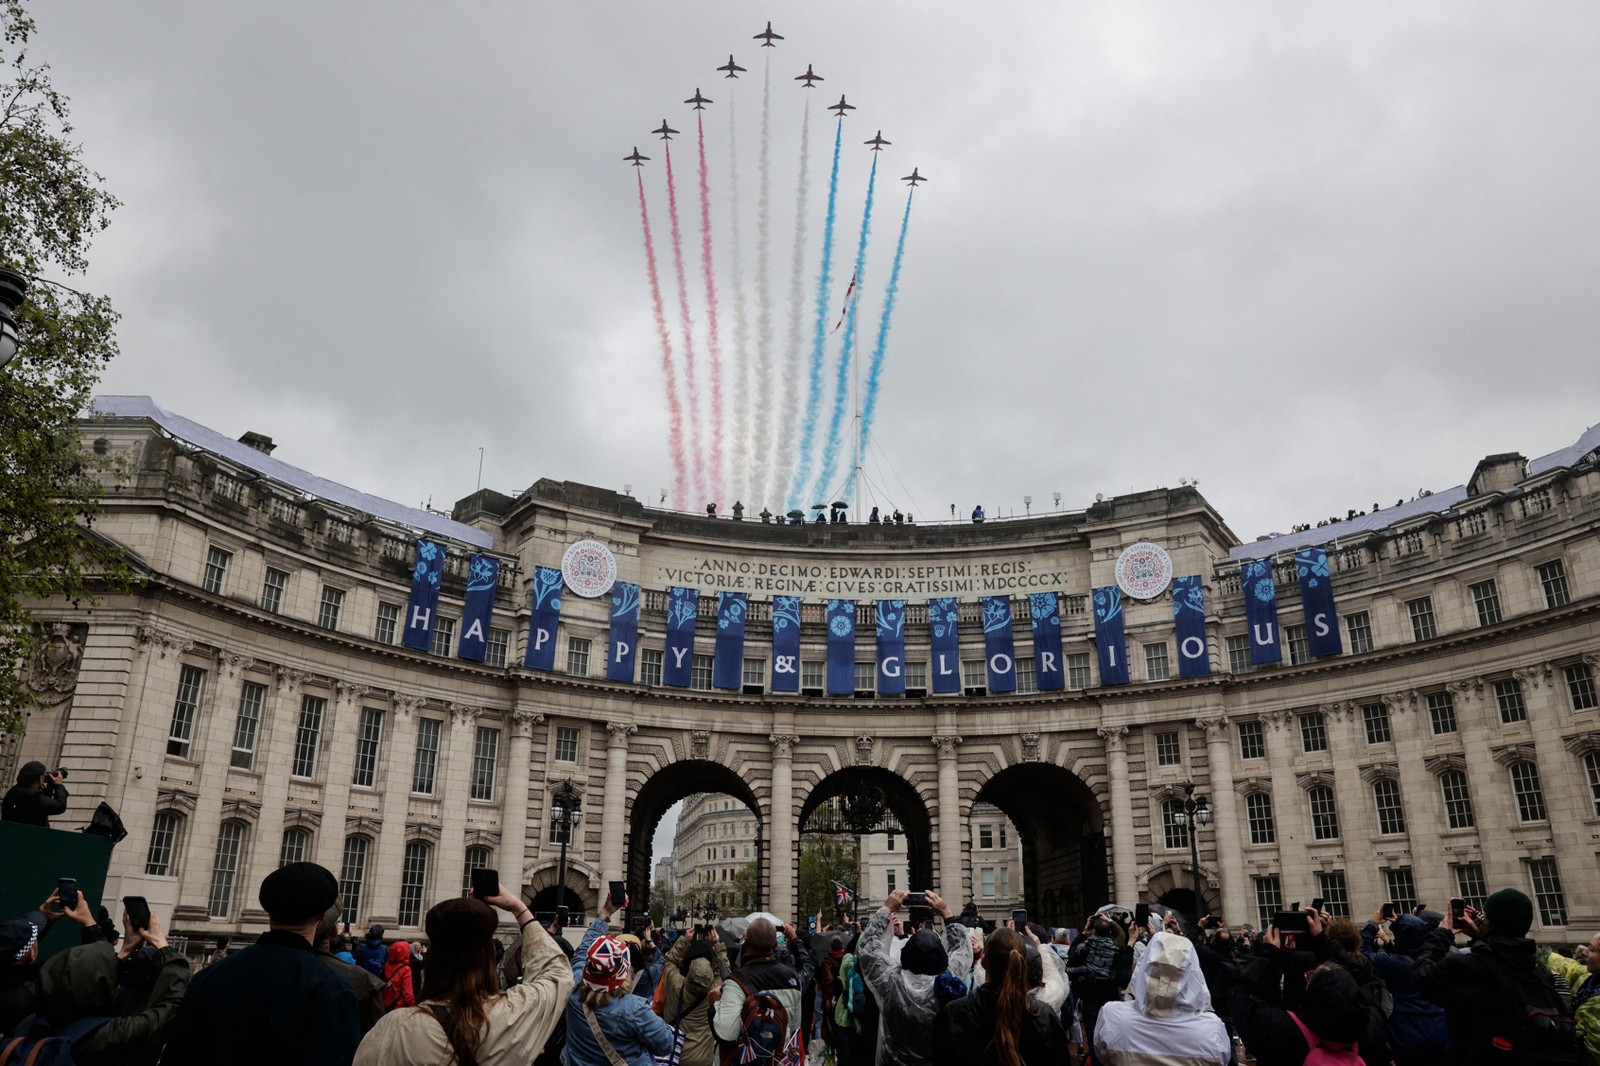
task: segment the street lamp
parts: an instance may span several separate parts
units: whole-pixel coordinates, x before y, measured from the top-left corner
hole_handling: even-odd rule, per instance
[[[14,313],[24,298],[27,290],[27,281],[24,276],[12,270],[0,267],[0,368],[6,366],[17,353],[20,347],[20,338]]]
[[[1197,926],[1202,915],[1201,878],[1198,863],[1197,829],[1210,823],[1211,815],[1206,796],[1195,794],[1196,785],[1191,780],[1183,783],[1185,796],[1182,809],[1173,813],[1174,824],[1187,827],[1190,846],[1195,914],[1195,922]]]
[[[558,870],[557,920],[559,929],[567,927],[568,909],[566,902],[566,883],[568,847],[573,831],[582,821],[581,796],[569,780],[562,782],[554,791],[551,798],[551,824],[559,839],[560,851]]]

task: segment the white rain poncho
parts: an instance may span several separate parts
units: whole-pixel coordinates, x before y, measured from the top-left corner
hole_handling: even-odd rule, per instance
[[[1153,937],[1134,970],[1130,985],[1133,1001],[1108,1003],[1100,1012],[1093,1037],[1097,1060],[1107,1066],[1226,1066],[1231,1056],[1231,1043],[1222,1020],[1212,1013],[1210,998],[1193,944],[1178,934],[1163,932]]]

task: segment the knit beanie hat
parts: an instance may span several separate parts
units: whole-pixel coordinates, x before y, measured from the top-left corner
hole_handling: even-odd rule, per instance
[[[1529,897],[1516,889],[1505,888],[1488,897],[1485,908],[1492,933],[1503,936],[1516,937],[1526,937],[1533,920],[1533,905]]]
[[[631,975],[631,960],[628,946],[618,938],[606,935],[596,939],[588,950],[582,977],[583,986],[589,990],[615,993],[625,988]]]

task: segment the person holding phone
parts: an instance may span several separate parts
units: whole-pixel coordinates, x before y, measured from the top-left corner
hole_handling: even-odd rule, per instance
[[[858,947],[860,972],[878,1004],[880,1015],[878,1066],[919,1066],[931,1062],[933,1025],[941,1005],[937,986],[946,972],[962,987],[972,966],[972,949],[965,927],[953,920],[950,907],[935,891],[926,892],[926,902],[943,926],[943,935],[933,929],[920,930],[908,939],[896,960],[890,950],[892,918],[901,911],[908,893],[902,890],[891,893],[862,933]]]
[[[1415,961],[1430,928],[1424,920],[1412,914],[1398,915],[1393,903],[1387,903],[1373,914],[1361,931],[1361,951],[1390,994],[1392,1009],[1386,1027],[1392,1053],[1398,1066],[1440,1066],[1449,1061],[1449,1032],[1445,1011],[1419,992],[1414,979]],[[1392,945],[1389,951],[1378,950],[1378,940],[1386,924],[1392,936]]]
[[[625,888],[618,894],[619,883],[614,882],[574,955],[571,972],[575,985],[565,1005],[566,1043],[563,1062],[568,1066],[615,1066],[619,1062],[634,1066],[650,1066],[653,1056],[665,1056],[673,1049],[675,1037],[671,1028],[651,1010],[649,1002],[631,994],[633,979],[630,950],[626,943],[609,933],[610,916],[627,905]]]
[[[1212,1002],[1194,945],[1182,935],[1180,921],[1170,913],[1164,918],[1162,930],[1154,935],[1135,967],[1128,987],[1133,1000],[1108,1003],[1101,1009],[1093,1036],[1096,1061],[1213,1063],[1224,1066],[1233,1058],[1232,1042],[1221,1019],[1211,1012]]]

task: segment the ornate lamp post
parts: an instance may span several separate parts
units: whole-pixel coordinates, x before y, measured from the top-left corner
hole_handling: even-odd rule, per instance
[[[568,925],[568,908],[566,904],[566,885],[568,846],[574,830],[582,821],[581,796],[569,780],[562,782],[554,791],[551,798],[551,825],[560,842],[560,854],[558,868],[557,922],[560,929]]]
[[[22,274],[0,266],[0,368],[6,366],[19,351],[20,339],[14,315],[16,309],[24,299],[27,289],[27,280]]]
[[[1174,812],[1173,819],[1175,823],[1186,827],[1190,843],[1195,914],[1194,919],[1197,926],[1202,915],[1201,877],[1198,864],[1198,851],[1197,832],[1200,827],[1208,825],[1211,819],[1211,813],[1206,796],[1195,794],[1196,785],[1191,781],[1186,781],[1183,785],[1185,796],[1182,810]]]

